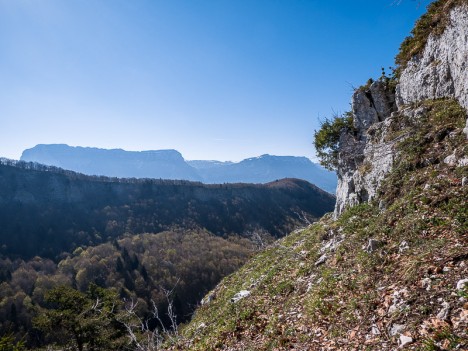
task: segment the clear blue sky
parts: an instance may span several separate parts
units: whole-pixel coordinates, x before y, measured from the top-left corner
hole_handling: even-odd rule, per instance
[[[415,21],[424,12],[427,0],[419,8],[416,1],[404,0],[397,6],[390,0],[86,0],[0,0],[0,156],[18,159],[22,151],[37,144],[64,143],[71,145],[132,150],[177,149],[188,159],[238,160],[263,154],[307,156],[314,159],[312,143],[313,131],[319,127],[319,119],[348,110],[352,88],[365,83],[369,77],[379,77],[382,67],[392,66],[400,43],[409,33]]]

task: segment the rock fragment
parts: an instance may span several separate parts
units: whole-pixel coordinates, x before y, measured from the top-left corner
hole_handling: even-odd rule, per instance
[[[328,258],[326,254],[324,254],[315,262],[315,266],[318,266],[326,262],[327,258]]]
[[[443,301],[442,306],[442,308],[437,315],[437,318],[444,321],[448,321],[449,320],[451,307],[449,303],[445,301]]]
[[[457,290],[463,290],[465,287],[465,285],[468,285],[468,279],[462,279],[458,281],[456,287]]]
[[[233,298],[231,298],[231,302],[234,303],[235,303],[244,298],[249,296],[251,293],[251,292],[246,290],[242,290],[235,294]]]
[[[401,334],[400,337],[400,347],[404,347],[404,346],[413,342],[413,339],[410,337],[403,334]]]
[[[402,241],[399,246],[399,253],[403,253],[405,251],[409,249],[409,245],[407,241]]]
[[[429,291],[431,288],[432,281],[431,278],[425,277],[427,278],[422,279],[421,282],[421,287],[426,289],[426,291]]]
[[[393,324],[389,332],[391,336],[394,336],[401,333],[404,330],[405,326],[401,324]]]
[[[380,247],[382,246],[382,242],[378,240],[374,239],[369,239],[369,241],[365,249],[368,253],[371,253],[375,251]]]
[[[212,301],[216,299],[216,292],[211,292],[201,300],[201,304],[202,306],[210,304]]]
[[[457,158],[455,154],[451,154],[445,158],[443,162],[448,165],[451,166],[455,166],[457,163]]]

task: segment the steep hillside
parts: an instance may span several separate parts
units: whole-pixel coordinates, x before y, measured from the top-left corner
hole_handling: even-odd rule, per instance
[[[458,147],[468,152],[466,136],[461,132],[467,113],[450,99],[427,103],[428,109],[419,120],[396,130],[396,134],[410,132],[414,136],[396,144],[400,153],[392,170],[385,179],[376,200],[346,209],[336,221],[329,215],[307,229],[293,233],[255,257],[238,272],[225,279],[204,300],[208,302],[198,309],[193,320],[183,330],[183,337],[173,349],[207,350],[288,350],[394,350],[403,343],[407,349],[436,350],[466,349],[468,337],[468,285],[464,285],[468,276],[468,183],[468,166],[456,167],[444,163],[443,159]],[[434,158],[437,162],[425,165],[426,157]],[[242,291],[246,296],[233,303]]]
[[[467,35],[456,36],[466,30],[467,2],[446,0],[433,3],[428,12],[416,25],[412,39],[406,39],[401,51],[414,50],[399,67],[398,76],[393,78],[384,77],[358,89],[353,95],[351,112],[338,121],[338,129],[329,122],[325,139],[329,154],[328,165],[336,165],[339,178],[335,213],[326,216],[306,229],[297,231],[282,239],[256,256],[237,272],[226,278],[206,296],[191,322],[184,326],[178,340],[168,344],[166,348],[176,350],[425,350],[468,350],[468,142],[466,92],[457,88],[441,90],[439,84],[451,84],[455,88],[467,82],[460,74],[440,74],[439,67],[466,64]],[[420,92],[420,96],[403,93],[406,91]],[[416,79],[424,71],[425,79]],[[426,85],[435,82],[431,89]]]
[[[239,235],[244,237],[269,239],[283,236],[291,230],[315,220],[332,208],[335,200],[333,196],[302,180],[287,179],[264,185],[241,184],[221,185],[206,185],[181,181],[133,180],[91,177],[44,166],[4,160],[0,167],[0,254],[12,257],[16,255],[27,258],[37,255],[54,259],[64,251],[70,252],[80,245],[94,245],[111,240],[123,234],[154,233],[175,228],[201,228],[219,236]]]

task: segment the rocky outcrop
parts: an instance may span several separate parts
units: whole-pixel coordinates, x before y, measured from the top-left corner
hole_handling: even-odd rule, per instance
[[[352,108],[354,125],[354,131],[341,134],[340,142],[340,151],[338,165],[338,175],[337,200],[335,210],[335,216],[339,215],[345,208],[373,199],[376,195],[377,188],[387,172],[391,169],[394,157],[394,140],[386,140],[387,132],[394,122],[391,114],[396,110],[395,97],[391,87],[383,79],[371,84],[368,89],[358,89],[352,96]]]
[[[449,24],[440,36],[430,35],[422,53],[412,58],[402,72],[400,78],[396,96],[398,107],[414,102],[430,99],[447,97],[456,98],[464,108],[468,108],[468,6],[463,5],[455,8],[449,13],[450,19]]]
[[[455,98],[464,107],[468,109],[468,5],[461,5],[451,10],[449,16],[449,24],[441,35],[430,35],[422,53],[412,58],[402,72],[396,92],[396,101],[399,107],[422,100],[440,98]],[[468,116],[464,132],[468,138]]]
[[[430,35],[422,53],[412,58],[401,73],[398,84],[394,90],[383,78],[369,86],[355,90],[352,99],[352,110],[355,129],[353,133],[347,132],[341,136],[338,169],[337,200],[335,210],[335,218],[347,207],[372,200],[376,197],[378,188],[386,174],[390,171],[397,153],[395,143],[406,135],[401,135],[396,138],[390,137],[390,131],[398,130],[398,117],[403,115],[407,118],[417,118],[423,111],[419,108],[409,108],[410,104],[429,99],[446,98],[455,98],[463,107],[468,108],[468,6],[462,5],[451,10],[448,25],[441,35]],[[464,131],[468,138],[468,121]]]
[[[383,121],[390,116],[391,112],[395,110],[395,94],[384,79],[372,83],[368,88],[359,88],[354,94],[352,100],[352,110],[354,117],[354,127],[358,134],[359,139],[364,140],[365,138],[365,133],[372,124]]]

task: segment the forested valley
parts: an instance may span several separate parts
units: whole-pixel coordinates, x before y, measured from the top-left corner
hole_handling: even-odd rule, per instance
[[[188,320],[204,295],[224,277],[238,269],[257,250],[297,228],[309,224],[333,208],[334,197],[305,181],[292,179],[279,180],[265,185],[243,184],[208,185],[184,181],[122,179],[87,176],[53,167],[2,159],[0,167],[0,328],[1,334],[20,341],[27,347],[39,348],[54,344],[64,345],[74,338],[74,344],[99,349],[117,349],[129,346],[129,326],[136,321],[147,321],[147,332],[172,328]]]

